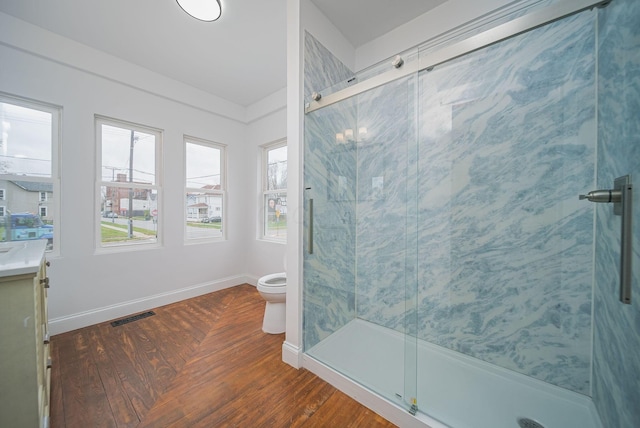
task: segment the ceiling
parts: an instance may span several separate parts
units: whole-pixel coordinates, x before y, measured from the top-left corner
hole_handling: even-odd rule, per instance
[[[286,0],[222,0],[222,17],[216,21],[208,23],[196,20],[184,13],[175,0],[99,0],[0,0],[0,11],[66,37],[243,106],[247,106],[285,87],[286,83]],[[355,47],[375,38],[429,10],[446,0],[312,0]]]

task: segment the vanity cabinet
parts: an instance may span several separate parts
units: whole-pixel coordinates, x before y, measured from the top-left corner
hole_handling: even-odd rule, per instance
[[[46,240],[28,241],[0,243],[0,427],[22,428],[41,427],[49,427],[49,415],[51,368],[47,307],[47,292],[49,285],[46,269],[48,264],[44,256]]]

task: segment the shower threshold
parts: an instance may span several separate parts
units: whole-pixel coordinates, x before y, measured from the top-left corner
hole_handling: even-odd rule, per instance
[[[413,344],[407,344],[402,333],[357,318],[309,350],[308,355],[329,368],[353,380],[397,405],[410,402],[412,397],[403,397],[406,377],[412,383],[417,379],[417,403],[419,410],[416,418],[427,426],[444,426],[433,421],[441,421],[447,426],[454,428],[518,428],[518,418],[530,418],[546,428],[602,428],[593,403],[588,397],[421,340],[412,339]],[[404,370],[405,357],[411,362],[411,353],[417,354],[417,367]]]

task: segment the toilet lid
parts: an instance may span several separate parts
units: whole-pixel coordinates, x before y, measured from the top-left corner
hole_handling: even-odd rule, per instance
[[[275,286],[284,285],[286,284],[286,278],[284,277],[275,277],[277,278],[272,278],[265,281],[264,282],[265,285]]]

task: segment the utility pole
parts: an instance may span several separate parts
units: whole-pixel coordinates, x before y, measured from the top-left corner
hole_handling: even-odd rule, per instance
[[[129,239],[133,239],[133,188],[131,187],[133,182],[133,159],[135,139],[133,130],[131,130],[130,145],[130,151],[129,174],[129,179],[130,185],[129,192],[128,215],[128,235]]]

